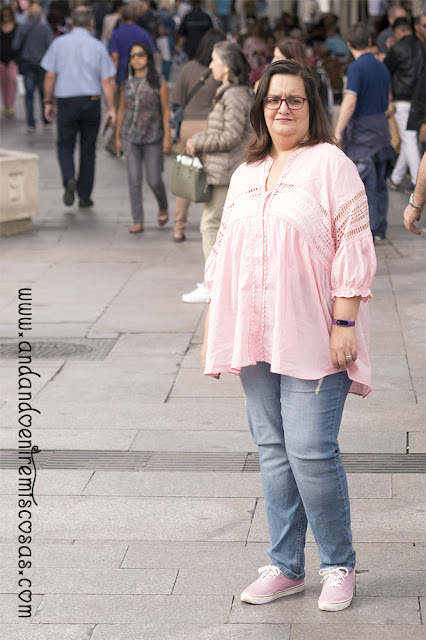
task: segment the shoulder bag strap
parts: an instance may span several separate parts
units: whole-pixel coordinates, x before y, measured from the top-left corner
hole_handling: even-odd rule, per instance
[[[210,69],[209,69],[205,75],[200,78],[200,79],[190,92],[185,102],[182,106],[183,110],[200,88],[204,85],[206,81],[212,73]]]

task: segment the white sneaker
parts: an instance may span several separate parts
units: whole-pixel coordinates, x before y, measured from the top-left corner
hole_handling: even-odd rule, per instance
[[[208,290],[204,283],[197,283],[197,288],[189,293],[182,296],[182,302],[187,303],[206,303],[209,295]]]

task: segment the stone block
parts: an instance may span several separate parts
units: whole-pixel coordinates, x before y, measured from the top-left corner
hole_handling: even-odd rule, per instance
[[[76,541],[66,540],[48,541],[33,540],[32,545],[37,561],[37,568],[63,568],[84,569],[91,566],[94,570],[114,568],[119,569],[125,557],[128,544],[124,541],[99,541],[81,540]],[[12,543],[0,544],[0,568],[16,567],[16,540]]]
[[[49,594],[44,597],[43,602],[35,617],[35,623],[119,623],[123,624],[132,623],[156,623],[159,627],[173,619],[179,625],[193,623],[195,614],[199,624],[224,624],[228,622],[232,600],[231,596],[151,596],[123,595],[119,596],[103,595],[63,595]]]
[[[408,624],[397,624],[394,626],[388,623],[382,624],[356,624],[350,623],[344,625],[344,636],[345,640],[424,640],[424,627]],[[342,640],[342,628],[336,625],[330,624],[293,624],[291,630],[291,640]]]
[[[270,624],[266,625],[248,624],[201,625],[185,624],[180,626],[169,624],[158,625],[154,623],[150,625],[109,625],[101,624],[97,625],[91,640],[138,640],[155,638],[155,640],[290,640],[290,625]]]
[[[42,624],[32,625],[0,624],[0,640],[88,640],[93,638],[94,626],[85,624],[79,625],[58,625]]]
[[[323,624],[334,624],[342,634],[342,630],[347,624],[384,625],[422,625],[418,605],[418,599],[414,597],[381,597],[373,598],[356,596],[351,606],[335,615],[319,610],[317,603],[320,588],[272,602],[265,606],[253,606],[234,599],[230,619],[230,623],[282,623],[296,625],[302,620],[306,623],[314,623],[319,627]]]
[[[39,213],[39,160],[38,155],[10,150],[0,149],[0,236],[20,234],[29,232],[32,228],[32,217]]]

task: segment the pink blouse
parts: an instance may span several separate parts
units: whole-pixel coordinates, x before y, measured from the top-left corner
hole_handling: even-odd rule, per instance
[[[241,368],[262,361],[270,363],[272,372],[304,379],[318,379],[338,372],[332,364],[329,347],[334,297],[361,296],[364,303],[371,297],[370,289],[376,269],[376,258],[370,229],[367,200],[363,184],[354,165],[337,146],[324,143],[309,147],[300,148],[290,156],[274,189],[266,192],[266,181],[273,161],[269,156],[263,161],[253,165],[243,164],[233,173],[216,242],[207,261],[205,277],[210,294],[210,316],[205,374],[210,375],[225,372],[239,373]],[[361,304],[355,326],[358,354],[357,360],[349,365],[347,371],[352,383],[350,392],[365,396],[370,392],[371,374],[368,352],[369,336],[368,304]]]

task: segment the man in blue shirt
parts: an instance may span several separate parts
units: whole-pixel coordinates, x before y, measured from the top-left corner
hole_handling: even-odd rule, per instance
[[[44,84],[45,102],[45,117],[50,121],[54,119],[53,95],[57,102],[57,150],[65,191],[63,199],[65,206],[71,206],[74,202],[74,193],[77,189],[80,207],[84,208],[93,206],[91,195],[94,182],[96,141],[101,119],[101,96],[103,92],[109,108],[104,121],[114,125],[116,117],[112,79],[115,74],[115,68],[104,45],[90,34],[94,23],[92,14],[86,7],[79,7],[72,12],[72,31],[54,40],[41,61],[41,65],[46,71]],[[77,180],[74,163],[74,151],[78,133],[80,137],[80,162]]]
[[[347,83],[335,132],[336,139],[344,151],[355,163],[364,183],[369,205],[370,223],[373,236],[376,241],[385,239],[387,224],[388,196],[386,179],[393,165],[394,155],[390,142],[389,124],[386,116],[389,100],[390,74],[384,65],[376,59],[370,51],[371,43],[370,33],[365,25],[359,23],[350,29],[348,36],[348,44],[355,61],[350,64],[347,73]]]

